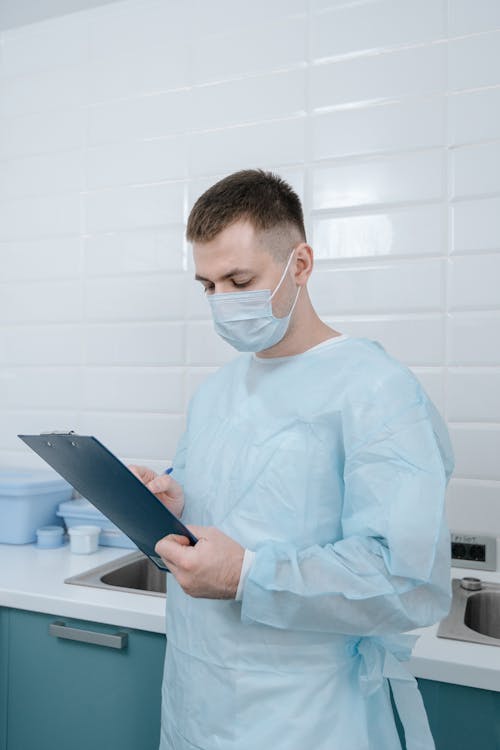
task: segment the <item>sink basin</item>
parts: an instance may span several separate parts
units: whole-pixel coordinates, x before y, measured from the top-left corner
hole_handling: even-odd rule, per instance
[[[474,578],[452,579],[452,603],[448,616],[441,621],[437,633],[438,637],[447,638],[491,645],[500,646],[500,585]]]
[[[138,551],[66,579],[65,583],[115,590],[166,597],[166,573],[161,571],[146,555]]]
[[[493,638],[500,639],[500,591],[496,592],[482,592],[471,595],[468,599],[465,611],[464,620],[465,624],[473,630]]]

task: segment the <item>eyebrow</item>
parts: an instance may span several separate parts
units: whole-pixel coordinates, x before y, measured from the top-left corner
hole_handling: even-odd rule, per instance
[[[240,269],[236,268],[223,275],[219,280],[222,281],[234,276],[245,274],[250,274],[251,276],[254,272],[249,269]],[[200,281],[206,281],[211,282],[212,280],[197,274],[195,276],[195,280]]]

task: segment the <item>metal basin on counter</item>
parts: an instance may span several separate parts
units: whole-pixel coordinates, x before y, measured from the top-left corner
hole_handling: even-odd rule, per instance
[[[500,584],[493,583],[470,577],[452,580],[452,604],[448,616],[441,621],[437,633],[438,637],[442,637],[491,645],[500,646]]]
[[[166,573],[157,568],[146,555],[138,551],[69,578],[65,579],[65,583],[146,594],[166,597]]]

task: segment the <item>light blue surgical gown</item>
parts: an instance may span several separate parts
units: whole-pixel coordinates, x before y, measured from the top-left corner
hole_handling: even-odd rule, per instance
[[[186,429],[174,460],[174,476],[185,486],[184,522],[217,527],[256,554],[243,589],[242,601],[193,598],[185,594],[171,574],[167,575],[166,622],[167,642],[162,693],[161,750],[397,750],[401,748],[390,703],[389,680],[406,733],[409,750],[427,750],[434,747],[416,683],[404,665],[415,638],[402,632],[437,622],[450,610],[449,532],[444,517],[445,488],[453,467],[453,454],[444,422],[414,375],[372,339],[339,336],[299,355],[266,360],[244,353],[220,369],[199,387],[189,406]]]

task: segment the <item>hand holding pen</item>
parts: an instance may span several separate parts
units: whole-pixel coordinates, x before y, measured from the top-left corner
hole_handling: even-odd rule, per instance
[[[182,487],[171,475],[174,467],[170,467],[161,474],[158,474],[148,467],[135,465],[128,465],[129,470],[142,481],[153,494],[175,515],[180,519],[184,506],[184,495]]]

